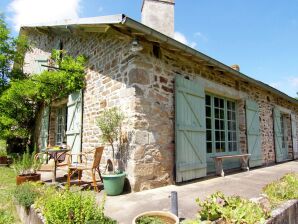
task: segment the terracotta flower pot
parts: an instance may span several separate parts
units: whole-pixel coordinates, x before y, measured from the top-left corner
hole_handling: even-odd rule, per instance
[[[7,165],[7,156],[1,156],[0,159],[0,164],[3,165]]]
[[[157,217],[159,218],[166,223],[173,224],[179,224],[179,218],[175,215],[169,212],[159,211],[148,211],[150,212],[145,212],[138,215],[133,219],[132,224],[136,224],[138,219],[144,216]]]
[[[16,184],[19,185],[25,182],[30,181],[36,182],[41,180],[41,175],[36,173],[31,173],[33,174],[21,175],[16,176]]]

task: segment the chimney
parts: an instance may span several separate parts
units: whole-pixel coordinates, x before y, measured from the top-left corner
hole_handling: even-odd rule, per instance
[[[143,24],[148,26],[168,36],[173,37],[174,37],[174,7],[175,3],[173,2],[176,0],[143,0],[142,13],[142,17],[141,21]]]
[[[234,65],[232,65],[231,68],[239,72],[240,70],[240,66],[236,64]]]

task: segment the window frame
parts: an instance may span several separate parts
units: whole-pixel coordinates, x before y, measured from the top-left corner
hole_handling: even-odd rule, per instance
[[[211,129],[207,129],[207,113],[206,116],[206,153],[208,157],[221,156],[228,155],[239,154],[240,150],[240,146],[239,121],[239,106],[237,100],[222,96],[213,93],[207,92],[205,94],[205,98],[208,96],[206,95],[210,96],[211,120]],[[214,97],[225,100],[224,101],[224,124],[225,142],[224,140],[225,147],[225,151],[223,152],[216,152],[216,148],[215,133],[217,129],[215,129],[215,114]],[[227,102],[229,101],[235,103],[235,114],[236,130],[235,128],[236,136],[236,151],[229,151],[229,144],[228,135],[229,131],[228,130],[228,111]],[[207,130],[211,130],[211,134],[212,152],[210,153],[207,152],[208,147],[207,146]],[[205,104],[205,109],[206,111],[207,104]]]
[[[55,145],[60,145],[62,144],[65,137],[66,137],[67,125],[67,107],[66,105],[62,105],[62,106],[57,107],[56,112],[57,110],[56,117],[56,122],[55,139]],[[62,124],[58,123],[60,122],[59,116],[59,110],[63,111],[61,112]],[[58,133],[59,127],[60,126],[62,126],[62,131]],[[61,138],[58,142],[58,135],[62,135],[59,137]]]

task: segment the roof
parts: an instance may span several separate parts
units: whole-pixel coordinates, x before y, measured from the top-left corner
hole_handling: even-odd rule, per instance
[[[229,73],[238,78],[263,88],[289,101],[298,105],[298,100],[297,100],[278,90],[272,87],[267,84],[252,78],[202,53],[186,45],[143,24],[134,20],[123,14],[116,15],[105,16],[84,18],[65,20],[47,23],[41,23],[25,25],[21,26],[21,31],[32,28],[37,29],[41,31],[46,30],[52,30],[56,32],[61,32],[66,31],[71,32],[78,29],[79,30],[87,32],[105,32],[111,27],[129,35],[135,36],[147,39],[149,41],[161,44],[171,50],[176,51],[187,57],[191,57],[195,60],[205,64],[225,73]]]

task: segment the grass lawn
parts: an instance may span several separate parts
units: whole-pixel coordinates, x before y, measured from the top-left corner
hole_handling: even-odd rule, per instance
[[[0,224],[5,224],[14,223],[18,224],[21,223],[17,216],[15,208],[12,199],[12,194],[15,187],[16,186],[15,181],[15,174],[12,168],[4,167],[0,167],[0,199],[1,197],[0,204]]]

